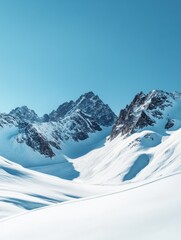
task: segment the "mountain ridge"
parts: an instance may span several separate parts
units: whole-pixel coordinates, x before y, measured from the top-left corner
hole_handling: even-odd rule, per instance
[[[80,174],[76,181],[87,182],[94,184],[119,184],[124,182],[141,181],[150,178],[155,178],[169,174],[171,174],[181,170],[181,153],[180,149],[181,123],[181,94],[176,92],[172,93],[168,93],[163,91],[154,90],[146,94],[142,92],[136,95],[132,102],[125,109],[121,110],[119,117],[113,127],[112,131],[108,140],[104,146],[76,159],[76,161],[72,161],[74,167]]]
[[[181,93],[174,92],[172,93],[165,92],[161,90],[153,90],[146,94],[142,92],[138,93],[134,98],[131,103],[121,110],[118,118],[115,123],[111,134],[110,139],[113,139],[121,133],[123,135],[127,135],[132,134],[148,126],[155,126],[159,119],[164,119],[164,111],[175,104],[177,100],[181,99]],[[174,124],[174,120],[169,118],[169,113],[167,119],[167,123],[165,123],[165,128],[171,128]]]
[[[55,110],[49,114],[39,117],[34,111],[25,106],[15,108],[8,114],[0,114],[0,155],[27,168],[38,169],[38,171],[51,174],[63,178],[71,180],[80,174],[74,169],[73,164],[69,162],[69,156],[79,156],[88,152],[97,146],[100,146],[106,137],[110,134],[111,128],[117,117],[107,104],[104,104],[100,98],[91,91],[80,96],[77,100],[62,104]],[[39,166],[43,166],[40,169]]]
[[[118,119],[106,103],[105,105],[100,98],[92,92],[81,95],[76,101],[72,101],[62,104],[55,110],[45,116],[40,118],[33,110],[29,110],[27,107],[17,108],[9,114],[0,114],[0,154],[6,158],[18,163],[25,167],[71,180],[75,178],[89,180],[95,183],[100,181],[99,177],[105,172],[102,183],[111,181],[120,182],[125,181],[131,177],[141,174],[142,170],[145,171],[149,168],[150,164],[158,153],[157,148],[162,145],[168,147],[164,142],[166,138],[174,140],[174,148],[165,153],[161,146],[161,150],[166,157],[167,161],[171,159],[169,151],[173,153],[180,143],[174,139],[177,134],[171,134],[177,131],[180,137],[179,129],[181,126],[181,93],[169,93],[158,90],[154,90],[145,95],[142,91],[136,95],[131,103],[125,109],[121,110]],[[113,165],[117,166],[116,170],[112,174],[108,167]],[[179,163],[178,154],[173,154],[177,160],[177,165],[174,169],[179,168]],[[134,169],[139,165],[141,166],[139,171],[137,170],[133,175]],[[123,159],[127,159],[127,164],[120,165]],[[128,155],[132,151],[132,156]]]

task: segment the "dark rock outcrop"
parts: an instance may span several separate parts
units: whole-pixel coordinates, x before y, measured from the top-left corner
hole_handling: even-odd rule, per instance
[[[51,158],[55,155],[51,148],[51,143],[47,141],[46,137],[43,136],[32,124],[26,123],[20,123],[19,126],[19,133],[17,137],[17,142],[20,143],[25,143],[35,151],[38,151],[39,153]]]
[[[113,127],[110,139],[114,139],[117,135],[121,134],[122,135],[128,135],[140,130],[148,126],[154,126],[158,120],[163,118],[163,114],[165,109],[170,106],[171,108],[172,104],[172,100],[175,98],[175,94],[169,93],[163,91],[155,90],[154,90],[149,93],[144,95],[143,91],[136,95],[130,105],[128,105],[123,109],[121,110],[118,118],[116,122]],[[173,124],[170,122],[168,122],[165,127],[166,128],[170,127]]]
[[[173,127],[174,125],[174,120],[172,119],[168,119],[168,120],[165,126],[165,129],[169,129]]]

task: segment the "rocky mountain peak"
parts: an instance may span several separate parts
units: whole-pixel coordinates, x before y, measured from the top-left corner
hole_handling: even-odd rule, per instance
[[[90,91],[86,93],[81,96],[80,99],[82,97],[89,98],[89,99],[93,97],[99,97],[96,95],[91,91]]]
[[[75,103],[76,109],[80,109],[84,111],[85,112],[87,112],[91,110],[91,108],[95,107],[95,102],[100,101],[101,101],[99,97],[92,92],[87,92],[89,93],[86,93],[82,95],[77,99]],[[87,105],[90,105],[90,108],[88,109],[87,110]]]
[[[30,109],[26,106],[21,106],[23,107],[18,107],[10,111],[9,115],[14,116],[17,120],[25,122],[33,123],[34,122],[39,122],[40,120],[39,116],[35,113],[35,111]]]
[[[49,115],[49,120],[52,121],[59,121],[57,120],[62,119],[74,108],[75,105],[74,101],[69,101],[71,102],[66,102],[60,105],[57,109],[58,110],[53,110]]]
[[[111,126],[115,121],[117,117],[107,104],[104,104],[102,100],[96,95],[91,91],[82,95],[74,102],[75,101],[66,102],[61,105],[57,108],[57,110],[52,111],[49,115],[49,119],[52,121],[58,121],[66,117],[70,116],[74,113],[78,111],[80,111],[88,116],[92,116],[90,117],[98,124],[102,126]]]
[[[74,108],[79,109],[84,113],[91,116],[99,125],[104,126],[110,126],[114,123],[117,118],[117,117],[107,104],[104,104],[102,100],[100,99],[98,95],[96,95],[92,92],[88,92],[81,96],[80,97],[75,103],[76,104]]]
[[[159,90],[154,90],[145,95],[143,92],[138,93],[134,98],[130,105],[128,105],[123,109],[121,110],[118,118],[113,128],[111,135],[111,139],[113,139],[118,135],[121,133],[123,135],[127,134],[131,134],[144,128],[148,126],[153,126],[157,123],[159,119],[163,119],[165,118],[164,113],[167,108],[172,107],[175,101],[179,98],[181,99],[181,95],[178,93],[170,93]],[[165,125],[168,126],[166,127],[171,126],[170,122],[174,123],[172,122],[174,121],[169,119],[169,123]]]

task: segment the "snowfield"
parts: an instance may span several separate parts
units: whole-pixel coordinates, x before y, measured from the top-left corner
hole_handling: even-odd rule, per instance
[[[40,173],[30,170],[26,169],[19,165],[0,157],[0,218],[8,217],[22,212],[28,211],[33,209],[58,203],[69,200],[95,195],[112,191],[112,188],[108,186],[92,186],[85,184],[78,184],[71,181],[64,180],[57,177],[52,176]]]
[[[71,201],[34,211],[10,218],[6,220],[1,220],[0,225],[0,230],[1,240],[70,240],[74,239],[83,240],[117,240],[121,239],[126,240],[176,240],[180,239],[181,233],[181,189],[180,187],[181,177],[180,173],[150,183],[145,181],[142,185],[132,187],[131,189],[101,196]]]
[[[102,148],[96,149],[85,155],[72,161],[74,168],[81,174],[73,181],[86,182],[93,184],[121,184],[125,181],[129,180],[129,182],[138,182],[147,179],[147,178],[154,179],[171,174],[176,172],[181,171],[181,128],[173,131],[167,131],[163,134],[161,134],[152,130],[146,130],[133,134],[126,138],[120,135],[110,142],[108,141]]]

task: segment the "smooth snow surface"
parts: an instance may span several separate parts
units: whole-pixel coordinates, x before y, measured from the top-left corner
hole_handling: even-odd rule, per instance
[[[181,174],[177,174],[151,183],[146,182],[141,186],[136,186],[132,189],[92,198],[77,200],[72,202],[68,202],[55,206],[43,208],[39,210],[17,216],[0,222],[0,240],[70,240],[74,239],[83,240],[151,240],[176,240],[180,239],[181,233],[181,190],[180,186],[181,178]]]
[[[91,196],[102,193],[110,192],[111,187],[91,186],[83,184],[77,184],[71,181],[62,180],[62,179],[33,171],[26,169],[19,165],[0,157],[0,218],[7,217],[21,212],[30,210],[41,207],[46,206],[65,201],[79,198],[87,196]],[[1,238],[1,232],[0,234],[0,240]]]
[[[181,171],[181,127],[177,130],[173,131],[167,131],[162,135],[156,132],[149,130],[145,130],[141,132],[133,134],[128,137],[120,136],[120,135],[110,142],[107,142],[105,146],[99,149],[94,150],[83,156],[72,161],[76,170],[80,172],[80,176],[74,181],[93,183],[91,184],[119,184],[126,180],[130,182],[136,182],[147,179],[147,178],[154,179],[171,174],[176,172]]]
[[[139,172],[149,164],[149,159],[148,155],[144,154],[142,155],[140,155],[135,161],[129,170],[129,172],[124,176],[123,181],[130,180],[134,178]]]

